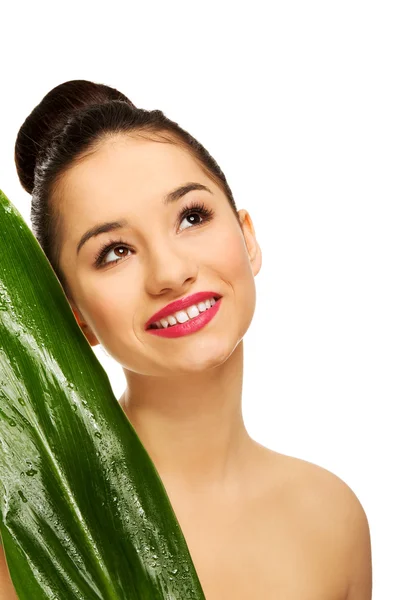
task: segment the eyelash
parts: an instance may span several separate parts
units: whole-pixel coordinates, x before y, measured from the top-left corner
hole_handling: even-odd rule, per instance
[[[199,213],[203,218],[202,222],[197,224],[197,226],[209,221],[213,218],[214,212],[212,209],[208,209],[202,201],[201,203],[195,202],[194,203],[184,206],[180,212],[178,217],[179,223],[185,218],[191,216],[191,214]],[[117,247],[122,246],[126,247],[129,249],[125,242],[121,238],[118,240],[111,240],[101,247],[95,258],[94,265],[97,268],[104,268],[104,266],[119,262],[125,257],[118,258],[112,261],[105,263],[103,260],[109,252]],[[196,225],[192,225],[194,228]]]

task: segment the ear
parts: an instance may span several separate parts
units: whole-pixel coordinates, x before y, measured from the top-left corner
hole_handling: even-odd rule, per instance
[[[262,254],[261,249],[256,239],[254,227],[250,216],[247,210],[241,208],[238,212],[241,228],[243,233],[253,272],[253,275],[256,276],[260,270],[262,263]]]
[[[98,345],[100,343],[89,326],[85,321],[81,313],[72,300],[69,300],[72,311],[78,324],[85,336],[91,346]]]

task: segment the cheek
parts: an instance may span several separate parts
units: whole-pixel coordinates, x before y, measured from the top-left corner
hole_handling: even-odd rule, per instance
[[[238,281],[247,279],[249,275],[253,276],[244,238],[242,233],[232,228],[221,230],[220,234],[215,236],[215,241],[210,245],[214,258],[214,263],[220,272],[222,277],[225,274],[227,280],[231,279],[233,283]]]
[[[124,291],[123,279],[114,277],[113,279],[99,276],[96,281],[85,278],[84,291],[81,295],[80,302],[81,310],[90,327],[100,336],[104,335],[107,336],[107,331],[117,331],[119,326],[122,326],[124,321],[129,313],[128,308],[133,306],[132,299],[126,291],[126,284]]]
[[[232,295],[234,315],[232,322],[236,321],[238,327],[236,334],[239,340],[242,339],[249,327],[254,315],[256,303],[256,293],[255,280],[243,233],[239,232],[227,232],[222,236],[223,240],[218,251],[218,263],[214,264],[220,275],[227,285],[232,288]]]

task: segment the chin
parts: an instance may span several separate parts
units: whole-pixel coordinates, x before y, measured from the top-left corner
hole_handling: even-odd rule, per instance
[[[230,344],[228,338],[223,345],[221,338],[218,341],[212,340],[208,343],[204,340],[201,345],[199,344],[193,344],[193,348],[190,352],[186,351],[183,357],[179,359],[180,366],[176,365],[177,370],[188,373],[199,373],[217,368],[226,362],[236,349],[238,342],[233,346]]]

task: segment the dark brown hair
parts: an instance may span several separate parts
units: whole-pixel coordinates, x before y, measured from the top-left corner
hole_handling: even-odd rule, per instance
[[[189,151],[205,172],[224,192],[238,221],[237,209],[229,186],[223,173],[217,163],[202,145],[175,122],[167,118],[162,111],[139,109],[121,92],[108,86],[84,80],[72,80],[59,85],[52,89],[33,110],[23,123],[18,133],[15,146],[15,162],[18,175],[22,186],[32,197],[31,214],[32,230],[63,287],[66,294],[70,296],[67,281],[59,265],[62,225],[59,213],[51,201],[65,172],[78,162],[96,150],[101,141],[110,135],[132,132],[155,141],[179,144]]]

